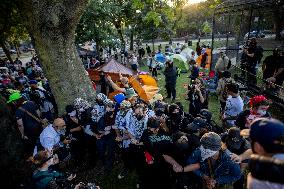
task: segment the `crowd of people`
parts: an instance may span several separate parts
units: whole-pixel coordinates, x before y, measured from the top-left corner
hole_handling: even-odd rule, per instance
[[[208,91],[203,79],[199,76],[194,52],[190,61],[192,68],[187,96],[189,103],[189,112],[184,111],[184,104],[176,101],[176,81],[178,77],[177,69],[172,61],[168,60],[164,71],[167,95],[172,100],[169,104],[161,94],[157,94],[148,102],[143,101],[132,87],[127,78],[120,75],[121,86],[114,82],[110,76],[104,76],[106,84],[120,92],[111,99],[103,92],[97,94],[94,104],[80,98],[74,99],[74,103],[66,106],[64,115],[58,115],[55,101],[53,97],[47,80],[43,74],[37,57],[33,57],[25,68],[19,59],[12,63],[1,62],[1,67],[7,67],[8,72],[1,74],[1,95],[7,99],[7,104],[14,110],[19,132],[25,147],[25,158],[34,163],[34,171],[30,188],[46,189],[53,188],[87,188],[82,182],[76,185],[69,184],[77,175],[64,175],[62,170],[57,165],[61,162],[74,161],[76,165],[81,166],[87,162],[90,167],[99,166],[101,172],[108,173],[112,171],[116,161],[123,162],[122,171],[117,175],[117,179],[126,179],[134,170],[137,175],[137,185],[132,188],[205,188],[209,189],[225,187],[258,189],[271,188],[283,188],[284,156],[284,124],[278,120],[272,118],[268,111],[270,103],[268,99],[262,95],[252,96],[247,109],[239,92],[239,85],[231,76],[229,69],[229,61],[222,52],[216,68],[218,75],[217,95],[220,101],[220,118],[222,125],[217,125],[212,118],[212,114],[208,109]],[[147,55],[152,56],[151,52],[146,48]]]

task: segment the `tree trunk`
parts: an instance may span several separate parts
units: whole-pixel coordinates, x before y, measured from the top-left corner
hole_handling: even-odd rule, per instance
[[[155,42],[153,37],[152,40],[152,47],[153,51],[151,52],[155,52],[155,48],[154,44]]]
[[[21,52],[18,45],[15,45],[17,54],[18,59],[20,56]]]
[[[134,36],[133,27],[130,32],[130,50],[134,51],[133,50],[134,44]]]
[[[13,62],[13,60],[11,56],[10,52],[5,43],[3,40],[0,40],[0,45],[2,48],[6,56],[10,62]]]
[[[96,56],[99,57],[100,57],[101,53],[100,54],[101,42],[100,40],[95,40],[96,44]]]
[[[122,49],[125,49],[126,43],[125,45],[125,41],[123,35],[122,28],[120,27],[116,29],[118,30],[117,31],[121,41]]]
[[[75,30],[80,18],[88,3],[88,0],[60,0],[56,1],[44,0],[39,1],[37,0],[19,0],[23,16],[26,20],[26,26],[33,37],[39,58],[43,66],[43,70],[49,82],[59,110],[59,114],[63,114],[65,111],[65,105],[72,104],[75,98],[79,97],[92,102],[95,96],[95,92],[92,87],[90,78],[89,78],[77,53],[74,42],[75,42]]]

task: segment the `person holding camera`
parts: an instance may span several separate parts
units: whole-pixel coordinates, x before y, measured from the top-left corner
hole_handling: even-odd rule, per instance
[[[196,80],[192,81],[192,84],[188,86],[188,91],[187,96],[188,96],[187,100],[189,100],[189,114],[193,115],[195,117],[199,114],[201,109],[205,108],[206,109],[208,105],[207,96],[205,88],[203,87],[202,80],[201,80],[197,78]]]
[[[257,47],[257,43],[256,38],[252,38],[249,43],[249,45],[247,49],[245,50],[247,65],[247,73],[248,71],[247,80],[248,84],[256,84],[257,82],[256,77],[256,73],[257,69],[256,68],[257,64],[259,64],[263,56],[263,51],[262,47],[258,46]]]
[[[39,189],[43,189],[54,188],[58,189],[70,187],[71,189],[71,182],[76,176],[76,174],[71,174],[70,176],[66,177],[64,174],[50,168],[50,167],[55,165],[59,163],[59,160],[57,154],[53,154],[50,152],[46,150],[42,151],[40,151],[32,158],[31,159],[32,163],[35,165],[36,169],[33,174],[32,179],[34,187],[34,188]],[[74,189],[79,189],[79,185],[75,185]]]

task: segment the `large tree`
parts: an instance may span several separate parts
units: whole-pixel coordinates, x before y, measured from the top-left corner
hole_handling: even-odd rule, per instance
[[[36,51],[42,64],[44,73],[49,80],[51,88],[58,106],[60,115],[64,112],[65,106],[72,103],[75,98],[80,97],[87,100],[92,101],[94,98],[95,93],[90,80],[77,53],[74,42],[75,40],[75,29],[88,3],[88,0],[18,0],[20,9],[27,28],[34,39]]]
[[[7,0],[3,0],[0,4],[0,45],[5,53],[9,61],[13,62],[12,58],[10,54],[10,48],[8,45],[8,38],[12,36],[14,33],[15,29],[23,28],[23,27],[20,22],[20,18],[21,19],[18,13],[16,5],[13,1]]]

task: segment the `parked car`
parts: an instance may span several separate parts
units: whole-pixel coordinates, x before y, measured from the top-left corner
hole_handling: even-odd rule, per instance
[[[284,28],[280,33],[281,39],[284,39]]]
[[[250,38],[256,37],[254,38],[264,38],[265,36],[265,34],[260,31],[259,32],[255,31],[251,31],[253,32],[249,32],[245,34],[244,39],[248,39],[248,35]]]
[[[6,56],[2,48],[0,48],[0,57],[6,57]]]
[[[10,49],[10,53],[12,54],[16,54],[18,52],[14,49]]]

